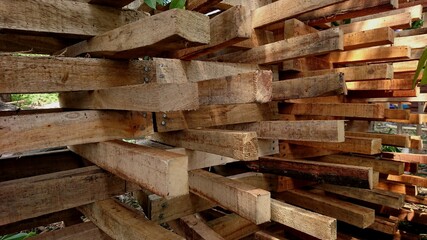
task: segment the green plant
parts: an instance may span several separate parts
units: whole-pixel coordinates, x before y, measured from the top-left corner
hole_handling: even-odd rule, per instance
[[[17,106],[21,107],[22,108],[28,108],[34,106],[39,106],[52,103],[58,101],[58,94],[54,93],[50,93],[52,94],[12,94],[11,99],[12,97],[12,101],[16,102]]]
[[[183,9],[185,6],[186,0],[144,0],[144,3],[148,5],[150,7],[154,9],[156,9],[157,5],[165,6],[169,4],[169,8],[171,9],[178,8]]]
[[[12,234],[1,236],[0,235],[0,240],[21,240],[29,238],[36,235],[36,233],[34,232],[30,232],[28,233],[20,233]]]
[[[415,74],[413,80],[413,88],[415,87],[418,81],[418,78],[422,70],[423,71],[423,73],[427,63],[427,48],[425,48],[419,60]],[[427,84],[427,74],[423,74],[420,84],[423,85]]]
[[[401,150],[397,147],[393,146],[383,145],[381,150],[383,151],[381,152],[401,152]]]

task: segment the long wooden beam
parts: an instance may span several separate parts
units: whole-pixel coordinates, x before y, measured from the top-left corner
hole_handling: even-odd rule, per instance
[[[162,52],[184,48],[192,44],[197,45],[208,44],[210,39],[209,28],[209,18],[201,14],[189,11],[178,9],[173,9],[162,13],[151,16],[98,35],[88,40],[78,43],[67,48],[59,54],[72,57],[87,53],[94,55],[107,56],[111,58],[136,58],[146,56],[156,56]]]
[[[6,0],[1,2],[0,9],[1,20],[0,27],[5,30],[22,31],[39,34],[55,34],[61,36],[68,36],[80,38],[82,37],[86,38],[98,35],[137,20],[144,18],[144,14],[133,11],[123,11],[116,9],[112,9],[80,2],[76,2],[64,0],[43,0],[35,1],[30,4],[25,0]],[[44,16],[37,21],[32,21],[29,19],[37,18],[37,16]],[[30,14],[21,14],[25,12]],[[19,9],[22,11],[15,11]]]
[[[95,225],[91,222],[86,222],[66,227],[61,229],[43,233],[32,237],[35,240],[61,240],[74,239],[87,240],[91,239],[96,240],[114,240],[103,232]]]
[[[366,62],[390,61],[405,60],[411,60],[411,48],[404,46],[393,46],[391,47],[377,47],[360,49],[341,52],[336,52],[330,53],[326,59],[331,62],[337,64],[355,63]]]
[[[233,53],[223,56],[218,57],[216,60],[221,60],[227,62],[247,63],[268,64],[276,63],[291,59],[302,57],[324,54],[336,50],[343,50],[343,33],[338,29],[331,29],[316,33],[308,34],[264,45],[242,52]]]
[[[60,50],[81,40],[72,39],[66,38],[58,38],[49,36],[27,35],[18,34],[12,33],[0,33],[0,51],[5,52],[30,52],[36,54],[47,54],[51,55]]]
[[[182,84],[169,83],[163,84],[153,83],[128,86],[124,86],[98,90],[94,91],[66,92],[60,94],[59,97],[61,107],[75,109],[104,109],[127,110],[154,112],[167,111],[188,110],[197,109],[199,105],[198,92],[198,88],[196,83],[180,83]],[[175,98],[179,95],[179,99]]]
[[[412,18],[411,13],[401,13],[399,14],[389,15],[371,19],[364,19],[360,21],[353,21],[349,24],[339,26],[340,29],[345,33],[357,32],[370,30],[378,28],[389,27],[394,29],[407,28],[411,26]]]
[[[193,11],[196,11],[205,13],[209,10],[216,5],[222,1],[220,0],[187,0],[186,3],[186,9]]]
[[[236,214],[232,213],[233,214],[227,214],[223,216],[207,222],[208,226],[216,232],[220,234],[224,239],[241,239],[249,236],[253,234],[260,229],[260,227],[248,220]]]
[[[83,168],[65,171],[4,182],[0,183],[0,193],[1,197],[0,212],[0,225],[4,225],[10,223],[39,216],[50,213],[76,207],[96,201],[106,199],[113,196],[128,192],[126,182],[110,174],[104,172],[97,167],[93,166]]]
[[[423,154],[417,154],[405,153],[389,152],[385,152],[381,155],[385,158],[386,158],[402,162],[418,162],[423,164],[427,164],[427,156]],[[401,174],[396,174],[399,175]]]
[[[143,239],[183,239],[183,238],[153,222],[146,219],[145,216],[136,210],[125,206],[115,200],[109,199],[110,200],[99,201],[94,203],[79,207],[79,210],[104,232],[114,239],[126,239],[130,240]]]
[[[270,199],[270,193],[264,190],[253,187],[249,185],[245,184],[202,170],[194,170],[189,172],[189,182],[191,191],[220,205],[234,212],[256,224],[264,223],[271,220]]]
[[[107,142],[70,146],[70,149],[80,155],[102,168],[128,181],[132,182],[161,196],[174,197],[188,194],[188,178],[187,169],[188,159],[185,155],[169,152],[164,150],[127,143],[120,141],[111,141]]]
[[[278,194],[277,198],[291,204],[311,210],[321,214],[335,218],[339,220],[361,228],[365,228],[369,226],[374,223],[375,217],[375,211],[371,209],[347,202],[330,197],[324,196],[301,190],[292,190]]]
[[[348,91],[367,91],[388,90],[412,90],[413,88],[413,83],[412,79],[389,79],[385,80],[372,80],[366,81],[348,82],[346,83]]]
[[[314,161],[294,160],[290,160],[273,157],[262,157],[259,161],[249,162],[246,165],[253,170],[292,177],[299,179],[324,182],[334,184],[373,189],[373,173],[372,168],[365,167],[351,166],[339,164],[323,163],[319,163]]]
[[[2,137],[0,141],[0,153],[25,151],[45,148],[97,142],[123,138],[133,138],[144,135],[153,131],[148,116],[142,113],[130,112],[98,111],[78,111],[74,112],[64,112],[0,117],[0,133]]]
[[[291,99],[309,98],[316,97],[326,96],[343,95],[347,95],[347,90],[343,74],[338,73],[334,73],[336,74],[331,74],[301,78],[278,81],[273,82],[272,89],[272,99],[276,101]]]
[[[347,131],[345,134],[347,136],[361,137],[374,138],[381,138],[382,140],[382,144],[387,145],[403,147],[407,148],[411,147],[410,135],[389,134],[374,133],[358,132]]]
[[[387,180],[392,181],[399,182],[411,185],[415,185],[421,187],[427,187],[427,178],[421,176],[409,175],[404,174],[402,175],[388,175]]]
[[[351,32],[344,35],[344,50],[351,50],[361,48],[391,44],[395,42],[394,34],[394,30],[387,26],[388,27],[378,28],[357,32]]]
[[[198,239],[203,240],[209,240],[207,239],[214,240],[224,240],[224,239],[220,234],[216,232],[211,228],[206,223],[199,214],[191,214],[193,215],[186,216],[179,219],[179,225],[183,230],[183,234],[187,240],[194,240]]]
[[[170,133],[159,133],[153,136],[154,140],[178,147],[182,147],[194,150],[202,151],[216,154],[241,160],[256,160],[258,157],[258,146],[256,132],[246,132],[222,130],[210,130],[206,129],[202,130],[189,130],[191,129],[182,131]],[[233,149],[229,147],[233,145]]]

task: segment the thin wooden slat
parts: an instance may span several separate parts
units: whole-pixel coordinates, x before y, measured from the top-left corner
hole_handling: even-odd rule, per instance
[[[65,227],[65,228],[53,231],[43,233],[32,237],[35,240],[69,240],[73,239],[86,240],[113,240],[103,232],[91,222],[87,222],[83,223]]]
[[[70,112],[39,114],[32,114],[28,115],[0,117],[0,133],[2,137],[0,143],[0,153],[24,151],[45,148],[63,146],[111,140],[121,138],[134,138],[152,132],[152,128],[149,124],[149,119],[141,113],[129,112],[97,111],[81,111],[77,112]]]
[[[28,2],[27,0],[6,0],[1,2],[0,8],[1,12],[0,27],[7,30],[22,31],[39,34],[54,34],[61,36],[69,36],[78,38],[95,36],[114,29],[126,24],[136,21],[144,17],[144,15],[135,11],[124,11],[102,7],[85,3],[62,0],[41,0]],[[37,21],[31,20],[39,16],[44,16]],[[20,12],[15,10],[20,8]],[[25,12],[29,14],[21,14]]]
[[[79,207],[79,210],[104,232],[114,239],[126,240],[147,239],[185,239],[166,229],[165,229],[153,222],[146,219],[145,216],[136,210],[125,206],[112,199],[101,201]]]
[[[336,194],[368,202],[386,206],[396,209],[403,207],[404,201],[404,195],[383,190],[375,189],[368,190],[364,189],[341,186],[328,184],[316,185],[315,188],[319,189]]]
[[[169,83],[165,84],[151,83],[129,86],[124,86],[98,90],[94,91],[66,92],[60,94],[59,97],[61,107],[75,109],[104,109],[127,110],[154,112],[166,111],[191,110],[198,108],[199,104],[197,83],[180,83],[182,84]],[[179,101],[176,100],[179,95]]]
[[[97,167],[94,166],[32,177],[19,179],[0,183],[0,193],[1,197],[0,212],[1,217],[0,225],[4,225],[10,223],[22,220],[36,217],[50,213],[76,207],[96,201],[106,199],[113,196],[125,193],[127,191],[126,182],[112,175],[102,171]]]
[[[67,56],[72,57],[87,53],[115,58],[136,58],[148,55],[155,56],[164,51],[180,49],[192,44],[199,45],[209,43],[210,38],[209,29],[209,21],[208,17],[197,13],[179,9],[173,9],[123,26],[96,36],[86,41],[81,42],[71,46],[58,53]]]
[[[324,215],[336,218],[339,220],[361,228],[365,228],[369,226],[374,223],[375,217],[375,211],[371,209],[343,201],[337,199],[308,192],[300,190],[292,190],[278,194],[278,198],[282,200],[282,199],[288,203],[308,209]]]
[[[216,154],[241,160],[256,160],[258,157],[258,144],[256,138],[257,137],[255,132],[246,132],[222,130],[207,130],[187,130],[171,133],[159,133],[153,136],[154,140],[178,147],[182,147],[194,150],[202,151]],[[233,146],[232,150],[229,146]]]
[[[347,94],[347,90],[343,74],[337,73],[334,74],[329,74],[325,75],[302,78],[293,79],[273,82],[272,89],[272,99],[276,101],[290,99],[295,99],[316,97]]]
[[[184,155],[170,152],[163,150],[127,143],[120,141],[111,141],[99,143],[70,146],[70,149],[102,168],[128,181],[132,182],[161,196],[174,197],[188,194],[188,176],[187,172],[188,158]]]
[[[382,144],[387,145],[403,147],[409,148],[411,144],[409,135],[388,134],[374,133],[358,132],[354,132],[348,131],[344,134],[347,136],[361,137],[376,138],[381,138],[382,140]]]
[[[309,34],[288,39],[264,45],[242,52],[234,53],[220,57],[215,60],[221,60],[227,62],[251,63],[264,64],[268,64],[277,63],[286,60],[302,57],[324,54],[336,50],[343,50],[343,35],[341,31],[337,29],[332,29],[330,30],[322,31],[317,33]]]
[[[341,52],[336,52],[330,53],[326,59],[332,63],[341,64],[350,63],[369,62],[388,61],[403,60],[407,60],[411,59],[411,49],[408,47],[395,46],[397,47],[376,47],[361,49],[347,51]]]
[[[264,190],[253,187],[249,185],[234,181],[218,175],[202,170],[194,170],[189,172],[189,182],[191,191],[220,205],[234,212],[256,224],[260,224],[269,221],[271,217],[270,202],[270,193]]]
[[[373,187],[373,173],[372,168],[343,165],[339,164],[321,163],[312,161],[296,160],[290,160],[273,157],[263,157],[258,161],[250,162],[246,165],[253,170],[287,176],[299,179],[324,182],[335,184],[372,189]]]

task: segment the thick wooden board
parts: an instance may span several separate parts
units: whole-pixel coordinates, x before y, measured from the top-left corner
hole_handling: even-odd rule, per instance
[[[314,10],[334,4],[344,1],[342,0],[333,0],[311,1],[297,2],[289,0],[280,0],[258,8],[253,11],[252,16],[252,28],[258,28],[262,27],[289,19],[303,13]]]
[[[399,5],[399,8],[397,9],[380,13],[363,16],[355,18],[352,19],[352,22],[361,22],[373,19],[378,19],[383,17],[394,16],[397,18],[398,14],[407,13],[411,14],[411,21],[417,21],[421,19],[422,19],[423,9],[424,8],[420,5],[413,6],[409,7],[403,7]]]
[[[245,237],[249,236],[254,233],[260,229],[260,227],[236,214],[228,214],[210,221],[206,224],[216,232],[220,234],[224,239],[241,239]]]
[[[307,71],[323,70],[327,69],[331,69],[333,68],[333,64],[323,58],[319,57],[315,57],[311,56],[313,57],[308,57],[289,60],[285,60],[282,64],[281,72],[282,71],[287,73],[291,73],[295,74],[295,72],[301,73]],[[339,71],[337,72],[328,72],[324,74],[327,74],[334,73],[338,73]],[[323,74],[319,74],[319,75],[323,75]],[[302,77],[304,76],[299,76]]]
[[[358,166],[372,167],[374,171],[386,174],[395,174],[399,175],[404,173],[404,164],[394,161],[370,158],[353,156],[341,155],[332,155],[316,158],[316,161],[319,161],[332,163],[349,165]]]
[[[273,88],[272,86],[273,76],[272,71],[258,71],[251,73],[245,73],[234,76],[198,82],[199,103],[202,105],[229,104],[255,103],[266,103],[271,101]]]
[[[392,181],[399,182],[411,185],[415,185],[421,187],[427,187],[427,178],[420,176],[411,175],[407,175],[403,174],[405,175],[388,175],[387,180]]]
[[[91,222],[87,222],[65,227],[61,229],[43,233],[39,235],[32,237],[35,240],[71,240],[75,239],[84,240],[112,240],[112,238],[107,235],[103,232],[95,225]]]
[[[424,34],[420,35],[411,36],[403,37],[399,37],[395,39],[394,46],[407,46],[413,48],[425,48],[426,45],[427,47],[427,34]]]
[[[387,90],[412,90],[413,88],[413,83],[412,79],[389,79],[385,80],[372,80],[366,81],[348,82],[346,83],[348,91],[366,91]]]
[[[368,228],[376,231],[390,235],[392,235],[396,234],[396,231],[398,231],[399,221],[390,219],[388,218],[377,216],[375,218],[375,223],[368,227]]]
[[[250,162],[246,165],[253,170],[287,176],[299,179],[322,182],[341,185],[373,189],[373,173],[372,168],[366,167],[348,166],[348,165],[325,163],[321,163],[313,161],[295,160],[290,160],[273,157],[263,157],[258,161]]]
[[[368,30],[357,32],[351,32],[344,35],[344,50],[351,50],[361,48],[377,46],[389,44],[393,44],[395,41],[394,34],[394,30],[387,26],[388,27],[379,28]]]
[[[346,82],[357,81],[369,80],[392,79],[394,76],[393,68],[394,64],[372,64],[371,65],[367,65],[347,67],[338,68],[321,70],[311,71],[303,71],[297,74],[297,77],[309,77],[322,75],[336,73],[340,73],[340,72],[344,74],[344,79]]]
[[[401,60],[411,60],[411,48],[404,46],[393,46],[391,47],[376,47],[360,49],[341,52],[336,52],[330,53],[326,59],[331,62],[335,64],[357,63],[366,62],[392,61]]]
[[[150,119],[145,116],[141,113],[131,112],[95,111],[80,111],[76,112],[66,112],[0,117],[0,133],[1,137],[0,144],[0,153],[25,151],[53,147],[104,141],[123,138],[135,138],[154,131],[150,125]]]
[[[395,209],[399,209],[403,207],[404,201],[404,194],[393,193],[388,191],[377,189],[373,189],[369,190],[357,188],[342,186],[328,184],[316,185],[315,188],[317,188],[329,192],[351,198],[381,205],[390,207]]]
[[[235,6],[221,13],[210,20],[210,43],[204,46],[193,47],[175,51],[170,55],[174,58],[184,59],[188,60],[195,59],[208,54],[232,45],[251,37],[251,30],[249,26],[249,20],[250,22],[248,11],[244,6]],[[209,3],[214,1],[205,1]]]
[[[389,152],[385,152],[382,154],[384,158],[388,158],[394,160],[404,162],[418,162],[423,164],[427,164],[427,156],[423,154],[415,154],[405,153]]]
[[[33,0],[29,2],[26,0],[6,0],[0,2],[0,23],[0,28],[7,30],[18,31],[22,31],[39,34],[48,34],[52,33],[61,36],[69,36],[78,38],[95,36],[114,29],[134,21],[144,18],[144,14],[133,11],[125,11],[93,5],[85,3],[62,0]],[[35,17],[39,20],[34,21]]]
[[[47,54],[51,55],[60,50],[70,45],[74,44],[80,40],[64,38],[59,38],[47,36],[29,35],[24,35],[12,33],[0,33],[0,52],[29,52],[37,54]]]
[[[179,223],[181,227],[182,227],[184,231],[185,237],[188,240],[224,240],[224,238],[207,225],[205,221],[203,219],[199,214],[193,214],[179,219]]]
[[[249,63],[268,64],[277,63],[286,60],[302,57],[324,54],[336,50],[343,50],[343,35],[341,31],[337,29],[332,29],[296,37],[264,45],[242,52],[233,53],[219,57],[215,60],[219,60],[227,62]]]
[[[108,200],[100,201],[80,207],[79,210],[104,232],[114,239],[121,240],[153,239],[183,239],[183,238],[168,230],[146,219],[144,215],[136,210],[129,207],[127,207],[114,200],[110,199]]]
[[[340,143],[324,142],[292,141],[288,141],[288,143],[296,144],[301,145],[312,147],[322,148],[337,151],[357,153],[372,155],[381,153],[381,139],[377,138],[373,138],[351,137],[346,137],[345,142]]]
[[[26,178],[19,179],[0,183],[0,193],[1,199],[0,210],[0,225],[11,223],[26,219],[32,218],[59,211],[76,207],[96,201],[106,199],[113,196],[126,193],[126,182],[110,174],[104,172],[97,167],[93,166],[78,169],[65,171],[49,174]]]
[[[337,231],[337,220],[333,218],[326,216],[313,212],[273,199],[271,201],[271,214],[272,221],[274,221],[302,232],[319,239],[327,239],[331,240],[336,239]]]
[[[328,155],[335,154],[339,153],[339,151],[336,151],[319,148],[313,147],[309,147],[305,146],[286,143],[285,141],[280,141],[279,143],[280,153],[281,154],[279,154],[281,158],[290,159],[304,159]]]
[[[380,104],[359,104],[337,103],[299,103],[297,104],[284,104],[282,108],[279,108],[280,113],[284,114],[301,115],[328,116],[352,117],[363,118],[369,118],[384,119],[384,106]]]
[[[188,194],[188,178],[187,169],[188,159],[185,155],[169,152],[164,150],[127,143],[120,141],[111,141],[107,142],[70,146],[69,148],[74,152],[80,155],[102,168],[126,180],[134,183],[159,195],[167,197],[174,197]]]
[[[172,10],[163,12],[140,20],[98,35],[88,40],[76,44],[66,48],[63,52],[57,53],[70,57],[78,56],[85,53],[90,53],[91,55],[106,56],[112,58],[136,58],[146,56],[156,56],[165,51],[180,49],[188,46],[192,44],[197,45],[208,44],[210,39],[209,28],[209,21],[208,17],[198,13],[179,9]]]
[[[189,110],[197,109],[199,105],[198,92],[198,88],[196,83],[183,83],[179,84],[171,83],[164,84],[152,83],[129,86],[124,86],[98,90],[94,91],[68,92],[59,94],[60,103],[61,107],[75,109],[104,109],[127,110],[154,112],[166,111]]]
[[[272,99],[276,101],[291,99],[310,98],[315,97],[330,96],[347,94],[347,90],[343,74],[338,73],[334,73],[336,74],[331,74],[301,78],[278,81],[273,82],[272,87]]]
[[[358,132],[354,132],[348,131],[344,134],[347,136],[361,137],[374,138],[381,138],[382,140],[382,144],[387,145],[402,147],[409,148],[411,144],[409,135],[389,134],[374,133]]]
[[[394,29],[408,28],[411,26],[412,18],[411,13],[399,13],[401,14],[389,15],[372,19],[367,19],[362,21],[352,22],[352,23],[339,26],[340,29],[345,33],[357,32],[375,29],[377,28],[390,27]]]
[[[369,226],[374,223],[375,217],[375,211],[371,209],[326,196],[319,195],[312,193],[300,190],[292,190],[278,194],[277,198],[291,204],[308,209],[321,214],[335,218],[339,220],[361,228],[365,228]]]
[[[194,170],[189,172],[189,182],[191,191],[220,205],[234,212],[256,224],[260,224],[269,221],[271,217],[270,202],[270,193],[264,190],[253,187],[249,185],[245,184],[202,170]]]
[[[281,192],[312,184],[312,182],[306,181],[301,181],[287,177],[273,174],[254,172],[246,172],[240,174],[229,176],[228,178],[241,182],[248,184],[267,191],[277,192]]]
[[[201,106],[198,110],[189,111],[160,113],[156,114],[157,128],[158,132],[166,132],[179,130],[183,130],[189,128],[210,127],[226,125],[260,121],[273,119],[277,110],[272,108],[271,104],[262,104],[250,103],[248,104],[218,105]]]
[[[187,130],[171,133],[159,133],[153,136],[153,139],[166,144],[184,148],[212,153],[241,160],[256,160],[258,157],[258,146],[256,132],[246,132],[222,130],[213,130],[205,129],[203,130]],[[233,149],[229,147],[233,145]]]

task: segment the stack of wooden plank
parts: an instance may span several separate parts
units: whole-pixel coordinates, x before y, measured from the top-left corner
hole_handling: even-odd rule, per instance
[[[410,230],[397,230],[401,221],[427,226],[421,210],[407,210],[405,202],[427,205],[427,201],[418,192],[418,187],[427,187],[427,179],[419,175],[419,164],[427,164],[423,149],[421,125],[427,121],[424,108],[427,97],[412,81],[420,55],[427,44],[427,28],[411,29],[412,24],[423,18],[423,1],[376,0],[372,1],[342,0],[300,1],[284,0],[225,0],[221,1],[187,0],[186,9],[131,10],[123,8],[133,0],[2,0],[0,7],[0,94],[59,93],[60,108],[55,109],[0,112],[0,154],[12,156],[0,158],[0,235],[20,231],[63,220],[66,228],[37,236],[41,239],[342,239],[375,238],[415,238]],[[375,123],[396,123],[399,130],[404,124],[419,124],[416,136],[375,132]],[[142,207],[143,212],[124,204],[112,197],[130,192]],[[394,102],[402,106],[407,103],[419,104],[416,113],[403,109],[389,109]],[[382,152],[383,145],[409,149],[412,153]],[[66,146],[68,150],[42,151]],[[81,222],[82,214],[90,221]],[[216,10],[211,17],[204,14]]]

